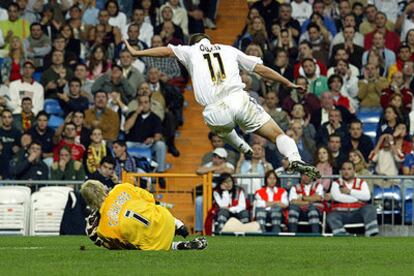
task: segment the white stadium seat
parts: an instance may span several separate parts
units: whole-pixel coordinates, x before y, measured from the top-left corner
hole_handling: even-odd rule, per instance
[[[30,204],[30,196],[31,192],[30,188],[21,186],[2,186],[0,189],[0,234],[7,235],[29,235],[29,226]]]
[[[30,235],[59,235],[60,227],[61,222],[64,211],[65,206],[68,198],[68,190],[64,191],[57,189],[46,189],[41,191],[33,193],[31,202],[32,202],[31,214],[30,223]]]

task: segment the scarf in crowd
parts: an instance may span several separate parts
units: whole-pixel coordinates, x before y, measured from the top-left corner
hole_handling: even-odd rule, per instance
[[[22,114],[22,128],[24,132],[30,129],[32,125],[32,123],[33,113],[26,114],[25,112],[20,113]]]
[[[87,154],[87,158],[86,162],[87,168],[90,173],[94,173],[99,167],[100,166],[100,162],[104,156],[105,157],[107,154],[107,152],[105,143],[101,143],[98,149],[95,148],[95,146],[91,145],[88,147]]]

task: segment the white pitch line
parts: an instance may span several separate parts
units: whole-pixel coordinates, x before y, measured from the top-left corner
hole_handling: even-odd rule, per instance
[[[42,249],[45,247],[0,247],[0,250],[33,250]]]

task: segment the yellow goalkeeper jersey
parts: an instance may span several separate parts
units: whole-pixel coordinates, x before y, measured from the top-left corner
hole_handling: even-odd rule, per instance
[[[101,216],[97,231],[98,235],[113,249],[128,248],[136,248],[142,250],[170,250],[175,232],[175,219],[167,209],[156,204],[153,195],[147,191],[128,183],[116,185],[109,193],[102,205],[100,211]]]

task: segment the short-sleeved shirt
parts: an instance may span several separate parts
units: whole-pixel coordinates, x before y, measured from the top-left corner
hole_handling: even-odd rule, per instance
[[[249,72],[252,72],[257,64],[263,64],[262,60],[257,57],[247,55],[235,48],[230,46],[219,44],[213,44],[207,39],[202,39],[201,41],[191,46],[174,46],[170,44],[167,46],[172,49],[175,55],[181,63],[185,66],[192,77],[192,82],[195,94],[196,101],[203,106],[214,103],[223,98],[233,93],[243,90],[245,86],[240,77],[240,68]]]

